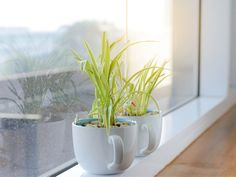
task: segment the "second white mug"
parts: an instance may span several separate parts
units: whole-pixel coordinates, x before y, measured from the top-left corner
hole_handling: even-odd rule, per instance
[[[127,116],[127,118],[137,122],[138,127],[137,144],[136,156],[145,156],[153,152],[159,146],[161,138],[162,130],[162,118],[161,114],[157,113],[155,114],[151,114],[140,116]]]

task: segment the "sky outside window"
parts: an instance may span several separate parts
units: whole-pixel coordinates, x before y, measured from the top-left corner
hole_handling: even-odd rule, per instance
[[[85,20],[102,21],[111,22],[118,27],[123,27],[125,23],[125,7],[124,9],[125,1],[123,0],[87,0],[83,1],[79,0],[39,0],[22,0],[18,1],[14,0],[8,0],[6,1],[1,1],[0,12],[0,27],[26,27],[32,30],[41,31],[51,31],[55,30],[64,25],[70,25],[76,22]]]

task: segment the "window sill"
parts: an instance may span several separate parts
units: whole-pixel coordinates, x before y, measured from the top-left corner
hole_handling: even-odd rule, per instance
[[[211,125],[221,116],[228,110],[236,103],[236,90],[230,90],[229,94],[226,98],[220,97],[199,97],[191,102],[176,110],[170,113],[163,117],[164,123],[163,128],[162,141],[160,146],[157,150],[147,157],[137,158],[135,160],[131,167],[121,174],[113,175],[113,177],[153,177],[169,163],[179,154],[192,142]],[[59,175],[58,177],[94,177],[95,175],[86,174],[82,168],[78,164],[72,168]]]

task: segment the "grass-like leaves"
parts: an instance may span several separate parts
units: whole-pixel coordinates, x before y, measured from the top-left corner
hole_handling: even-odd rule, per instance
[[[89,56],[89,59],[82,59],[79,54],[75,50],[73,53],[80,66],[81,71],[85,72],[88,76],[93,84],[95,88],[95,99],[93,103],[91,112],[90,113],[91,116],[98,119],[101,127],[105,127],[109,131],[110,128],[115,125],[116,115],[123,105],[124,100],[128,99],[127,94],[120,93],[127,89],[124,87],[129,87],[129,84],[123,84],[124,80],[122,75],[120,63],[121,63],[121,59],[125,51],[131,46],[137,43],[128,43],[124,44],[122,48],[118,51],[114,57],[111,57],[111,53],[122,40],[123,39],[119,39],[111,44],[107,38],[106,33],[103,33],[102,40],[102,48],[100,53],[98,57],[95,57],[89,44],[85,42],[85,47]]]
[[[132,116],[141,116],[147,113],[150,100],[152,100],[155,104],[157,108],[157,111],[160,112],[160,109],[157,101],[152,95],[153,92],[156,87],[170,75],[167,75],[165,71],[166,71],[165,67],[168,62],[163,62],[161,66],[159,68],[154,60],[150,60],[144,67],[143,69],[134,74],[135,78],[133,78],[133,83],[131,80],[125,81],[130,85],[126,91],[125,91],[128,96],[129,94],[129,99],[123,107],[122,114]]]
[[[152,98],[151,93],[159,84],[165,77],[163,77],[163,71],[166,64],[165,62],[162,67],[156,67],[155,63],[151,62],[148,64],[141,70],[132,75],[130,78],[124,78],[124,77],[121,71],[121,59],[127,49],[131,46],[144,42],[157,42],[155,41],[143,41],[123,44],[122,48],[119,50],[115,47],[123,40],[121,38],[114,42],[110,43],[105,32],[104,31],[102,38],[102,45],[100,53],[98,57],[95,56],[91,48],[87,42],[85,42],[85,47],[87,51],[89,58],[85,59],[81,58],[79,53],[73,50],[74,57],[80,65],[80,69],[87,74],[89,78],[93,84],[95,88],[95,99],[92,106],[92,110],[90,112],[90,117],[98,118],[100,127],[105,127],[109,133],[109,131],[112,126],[115,126],[116,116],[123,111],[130,115],[140,115],[146,113],[146,111],[150,98]],[[133,110],[132,105],[124,106],[131,102],[135,102],[137,107]],[[112,58],[113,54],[115,48],[116,54]],[[156,102],[154,98],[154,102],[158,105]]]

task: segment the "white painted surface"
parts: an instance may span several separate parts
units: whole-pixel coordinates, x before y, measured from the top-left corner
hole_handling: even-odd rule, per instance
[[[115,127],[111,128],[109,136],[108,136],[105,128],[99,128],[78,126],[73,123],[72,125],[72,129],[73,145],[76,159],[79,164],[88,172],[95,174],[103,174],[105,175],[110,174],[114,174],[122,172],[128,168],[132,163],[134,159],[136,150],[137,140],[137,126],[136,122],[131,125],[126,127],[124,126],[119,128]]]
[[[198,57],[199,53],[198,49],[199,43],[199,0],[172,0],[173,6],[173,10],[172,14],[173,18],[172,31],[173,38],[172,51],[173,63],[172,96],[186,96],[188,97],[197,96],[198,82]],[[188,84],[182,84],[186,82]]]
[[[236,28],[236,2],[235,0],[231,0],[231,85],[236,88],[236,32],[235,34]]]
[[[230,14],[231,16],[230,10],[231,0],[202,0],[202,19],[201,52],[201,77],[200,92],[202,96],[218,96],[227,95],[229,84],[229,72],[230,50]]]
[[[136,156],[144,156],[148,155],[154,151],[156,150],[156,149],[160,144],[161,137],[162,133],[162,127],[163,123],[161,114],[157,113],[159,114],[146,115],[142,116],[126,116],[127,118],[136,122],[137,122],[138,128],[137,145],[137,149]]]
[[[163,117],[164,123],[164,127],[162,140],[161,145],[157,150],[148,156],[140,158],[136,158],[134,162],[130,168],[123,173],[118,175],[113,175],[113,177],[152,177],[156,174],[162,169],[172,160],[180,153],[192,142],[204,131],[211,125],[221,116],[232,106],[236,103],[236,90],[232,90],[227,98],[219,97],[201,97],[197,99],[175,111]],[[58,176],[59,177],[95,177],[94,175],[86,174],[82,168],[78,165],[74,167]]]

